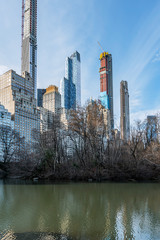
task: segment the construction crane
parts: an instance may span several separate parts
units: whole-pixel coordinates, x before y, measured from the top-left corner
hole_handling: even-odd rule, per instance
[[[104,50],[102,46],[98,40],[97,42],[98,44],[104,53]]]

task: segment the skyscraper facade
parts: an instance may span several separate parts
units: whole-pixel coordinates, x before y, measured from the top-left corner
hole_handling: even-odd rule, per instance
[[[120,86],[120,110],[121,114],[120,119],[121,137],[122,140],[129,141],[130,137],[130,124],[129,107],[129,98],[128,85],[127,81],[121,81]]]
[[[60,114],[61,104],[61,96],[58,90],[58,87],[51,85],[46,89],[46,93],[43,96],[43,107],[52,112],[55,114]]]
[[[18,132],[20,135],[20,137],[25,137],[25,141],[29,143],[35,142],[34,141],[32,137],[32,130],[35,129],[39,131],[40,129],[40,114],[36,107],[36,100],[34,97],[33,79],[29,76],[31,75],[24,71],[23,76],[18,75],[15,71],[11,70],[7,71],[7,72],[0,76],[0,101],[4,106],[11,114],[11,118],[14,122],[14,130]]]
[[[61,79],[60,86],[61,102],[61,107],[65,109],[75,109],[76,107],[76,89],[75,84],[70,80],[72,79],[68,79],[64,77],[64,78]]]
[[[46,91],[46,89],[37,89],[37,105],[38,107],[42,107],[43,105],[43,96]]]
[[[81,63],[79,51],[78,53],[77,51],[71,55],[69,59],[68,57],[66,60],[65,67],[65,76],[67,79],[71,79],[71,81],[75,84],[76,90],[76,106],[81,106]]]
[[[157,116],[153,115],[149,116],[147,116],[146,130],[147,142],[148,143],[150,143],[152,141],[157,141],[158,139],[158,120]]]
[[[66,58],[65,65],[65,77],[61,80],[60,87],[60,91],[62,98],[62,107],[66,109],[74,109],[79,106],[81,106],[81,64],[80,55],[76,50],[76,52],[71,55],[71,56]]]
[[[10,144],[10,140],[9,136],[10,136],[9,134],[5,134],[5,129],[7,133],[7,130],[8,128],[12,130],[14,129],[14,121],[11,120],[11,114],[7,109],[6,110],[4,106],[0,104],[0,161],[3,161],[4,153],[4,151],[3,151],[5,147],[6,143],[3,143],[5,142],[1,140],[4,138],[6,142],[7,141],[8,141],[8,145]],[[3,132],[4,130],[4,134],[3,136]]]
[[[99,69],[100,75],[100,97],[101,103],[105,108],[110,110],[111,128],[112,130],[114,127],[114,122],[113,105],[113,86],[112,69],[112,55],[107,52],[103,52],[100,56],[100,71]]]
[[[31,74],[30,75],[33,80],[34,96],[36,99],[37,91],[37,0],[23,0],[22,3],[22,50],[21,69],[21,73],[22,75],[24,71],[26,71]]]

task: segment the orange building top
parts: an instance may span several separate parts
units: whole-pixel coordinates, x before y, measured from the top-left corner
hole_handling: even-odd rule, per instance
[[[46,93],[44,94],[47,94],[53,92],[58,92],[58,87],[54,85],[50,85],[47,89],[46,87]]]
[[[107,55],[109,55],[109,53],[108,52],[104,52],[100,54],[100,60]]]

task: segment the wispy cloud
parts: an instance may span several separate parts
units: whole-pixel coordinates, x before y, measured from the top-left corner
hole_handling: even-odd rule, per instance
[[[142,95],[141,90],[136,90],[132,92],[131,91],[130,100],[130,105],[131,109],[135,108],[139,106],[140,106],[141,102],[141,93]]]
[[[156,57],[157,62],[160,56],[160,51],[156,52],[160,45],[160,25],[156,23],[160,22],[160,13],[159,15],[160,7],[159,1],[149,15],[145,18],[143,22],[138,22],[137,27],[137,31],[135,36],[130,44],[130,49],[126,50],[127,54],[124,57],[122,63],[119,68],[116,74],[116,79],[122,80],[127,80],[129,84],[130,102],[130,106],[131,112],[137,112],[137,117],[139,111],[145,107],[147,110],[147,105],[142,106],[142,97],[146,94],[144,90],[149,81],[153,81],[153,77],[151,73],[147,77],[144,71],[147,68],[148,64],[152,62],[152,59]],[[116,95],[118,98],[114,100],[118,103],[119,99],[119,94],[117,90]],[[131,118],[133,118],[135,114],[131,114]],[[118,112],[118,107],[117,110]]]
[[[160,61],[160,48],[156,53],[152,60],[152,62],[156,62]]]
[[[39,9],[41,18],[39,18],[39,24],[41,27],[39,31],[39,43],[38,47],[39,55],[44,57],[38,58],[38,66],[43,66],[38,69],[38,83],[39,87],[45,87],[50,84],[55,84],[59,87],[60,80],[64,75],[65,65],[65,61],[66,57],[70,56],[76,50],[80,52],[83,64],[82,77],[82,88],[83,86],[84,80],[86,77],[83,73],[88,71],[85,70],[86,66],[84,62],[83,54],[86,53],[86,47],[85,42],[91,33],[92,29],[92,25],[90,21],[88,21],[88,15],[90,15],[90,19],[91,20],[93,16],[93,5],[92,1],[87,2],[83,1],[62,1],[60,6],[59,1],[55,0],[54,2],[49,0],[39,5]],[[43,21],[48,18],[49,13],[48,11],[44,11],[44,7],[48,9],[51,8],[52,10],[52,17],[49,19],[47,28]],[[46,42],[46,46],[44,49],[44,42]],[[61,7],[63,4],[63,8]]]
[[[160,106],[158,106],[154,109],[150,109],[146,110],[138,111],[134,113],[131,113],[131,117],[130,115],[131,121],[131,125],[135,123],[135,121],[139,120],[144,121],[147,117],[149,115],[156,115],[160,113]]]
[[[9,68],[9,67],[2,65],[0,65],[0,75],[1,75],[10,69]]]

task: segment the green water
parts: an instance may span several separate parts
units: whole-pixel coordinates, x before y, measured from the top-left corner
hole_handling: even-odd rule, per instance
[[[41,239],[48,240],[55,239],[67,240],[65,239],[88,240],[112,240],[116,239],[121,240],[127,239],[150,240],[160,240],[160,184],[140,183],[90,183],[48,184],[44,185],[38,184],[5,184],[0,181],[0,239],[6,240],[19,239],[28,240]]]

